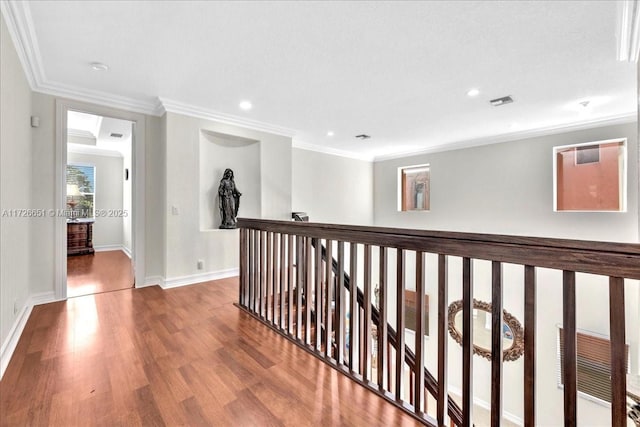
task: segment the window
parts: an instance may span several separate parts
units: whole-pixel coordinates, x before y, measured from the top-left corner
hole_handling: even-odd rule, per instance
[[[577,332],[577,390],[587,395],[606,402],[611,402],[611,375],[610,342],[608,339],[599,337],[586,333]],[[563,328],[558,328],[558,360],[559,364],[558,373],[558,384],[563,386],[564,338]],[[629,348],[627,344],[626,349],[626,368],[628,371],[629,363]]]
[[[555,172],[554,205],[555,211],[625,211],[626,207],[626,139],[620,139],[557,147],[554,147],[554,166]]]
[[[66,200],[70,218],[94,218],[95,175],[95,167],[90,165],[68,164],[66,171],[67,193]]]
[[[428,164],[426,165],[421,165],[399,168],[399,211],[428,211],[430,208],[430,168]]]

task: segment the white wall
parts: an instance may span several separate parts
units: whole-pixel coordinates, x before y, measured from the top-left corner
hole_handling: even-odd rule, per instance
[[[148,116],[146,122],[146,132],[147,138],[146,153],[146,199],[145,203],[146,207],[145,228],[146,244],[145,248],[146,274],[148,278],[159,278],[164,275],[165,255],[165,237],[166,229],[165,225],[166,215],[166,180],[165,176],[166,160],[166,117],[159,118]],[[153,280],[157,285],[157,280]]]
[[[258,142],[259,146],[260,173],[259,188],[251,188],[251,184],[243,181],[245,177],[236,174],[235,179],[238,184],[245,182],[240,189],[243,194],[240,204],[239,217],[245,216],[244,205],[252,205],[246,197],[260,197],[260,217],[272,219],[289,219],[291,210],[291,139],[285,137],[168,112],[164,119],[166,123],[166,203],[164,210],[166,217],[165,268],[164,277],[168,280],[207,273],[223,273],[238,268],[238,249],[239,239],[238,230],[200,229],[200,147],[202,132],[228,135]],[[197,270],[197,260],[204,260],[204,270]],[[225,159],[212,159],[212,163],[224,165]]]
[[[3,17],[0,17],[0,212],[7,210],[32,208],[32,187],[31,172],[33,167],[32,158],[30,119],[31,111],[31,91],[13,45]],[[18,313],[14,312],[14,304],[18,311],[25,305],[30,290],[32,264],[39,262],[32,255],[32,225],[40,220],[23,217],[14,217],[0,214],[0,300],[0,343],[4,346]],[[9,363],[2,348],[2,367]]]
[[[400,226],[409,228],[480,232],[627,242],[638,242],[638,164],[632,160],[638,158],[636,123],[621,125],[584,130],[479,147],[421,155],[375,163],[374,219],[376,225]],[[553,200],[552,147],[583,142],[596,141],[622,137],[628,138],[628,211],[624,213],[607,213],[553,212]],[[397,212],[397,167],[424,163],[431,164],[431,212]]]
[[[96,210],[111,211],[123,211],[123,158],[103,155],[85,154],[76,153],[68,151],[67,164],[74,164],[95,166],[95,199],[94,206]],[[117,215],[96,216],[93,231],[93,245],[97,250],[104,246],[123,246],[123,218]]]
[[[292,200],[293,210],[307,212],[310,217],[310,221],[317,222],[364,225],[371,225],[373,221],[373,166],[371,162],[336,156],[302,149],[293,148],[293,182]]]
[[[638,242],[638,177],[636,123],[631,123],[466,149],[407,157],[374,163],[374,215],[376,225],[398,227],[571,238],[578,239]],[[609,139],[628,137],[628,211],[624,213],[599,213],[553,212],[552,146]],[[562,392],[556,385],[556,327],[562,323],[562,273],[538,268],[537,393],[538,422],[542,425],[560,425],[563,418]],[[606,278],[577,274],[577,327],[608,336],[608,290]],[[397,212],[397,167],[424,163],[431,164],[431,212]],[[640,357],[638,349],[640,340],[639,283],[629,280],[626,284],[626,305],[627,341],[631,348],[631,371],[638,373]],[[522,417],[522,380],[523,360],[505,363],[504,382],[504,411]],[[522,322],[524,312],[522,266],[504,265],[504,307]],[[580,425],[608,425],[610,409],[581,398],[578,403],[578,416]],[[474,357],[474,396],[486,402],[490,401],[490,363],[484,359]],[[474,260],[474,297],[490,302],[490,263]],[[435,256],[427,256],[427,293],[430,297],[430,324],[435,326],[437,319],[437,262]],[[452,388],[461,388],[461,348],[450,337],[450,383]],[[461,297],[461,264],[459,259],[451,258],[449,268],[449,303]],[[437,354],[437,337],[433,336],[426,341],[427,354]],[[413,288],[414,265],[409,256],[407,266],[408,288]],[[395,285],[395,258],[391,257],[389,281],[392,289]],[[434,373],[437,358],[427,357],[426,365]],[[392,304],[396,295],[390,295]]]

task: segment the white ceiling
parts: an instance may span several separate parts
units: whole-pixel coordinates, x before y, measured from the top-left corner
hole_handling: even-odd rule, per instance
[[[117,153],[120,157],[125,157],[131,155],[131,137],[133,128],[133,124],[129,121],[74,111],[69,111],[67,117],[67,126],[68,134],[78,136],[88,137],[93,140],[89,149],[85,144],[69,143],[69,150],[77,152],[90,150],[90,152],[96,152],[95,150]],[[111,136],[113,133],[122,135],[121,137]]]
[[[291,129],[297,145],[373,157],[479,141],[487,142],[527,135],[528,131],[607,120],[633,120],[636,110],[636,64],[616,60],[618,6],[616,1],[587,1],[315,2],[234,2],[148,1],[86,2],[40,1],[11,6],[24,16],[24,23],[33,33],[31,57],[44,89],[57,90],[125,101],[150,111],[161,100],[167,110],[190,111],[273,128]],[[510,94],[516,102],[493,108],[488,100]],[[107,72],[93,71],[88,64],[96,60],[110,66]],[[250,100],[254,107],[249,112],[238,109],[241,100]],[[373,138],[359,142],[354,136],[365,132]],[[474,99],[465,94],[471,87],[481,91]],[[583,100],[592,100],[587,109],[578,105]]]

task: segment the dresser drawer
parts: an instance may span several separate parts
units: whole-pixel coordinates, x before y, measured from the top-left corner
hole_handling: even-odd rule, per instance
[[[87,224],[77,224],[67,223],[68,233],[86,232],[87,230]]]

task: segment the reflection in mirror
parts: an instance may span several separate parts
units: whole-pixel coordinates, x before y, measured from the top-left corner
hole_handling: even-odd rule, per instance
[[[491,360],[491,313],[492,307],[491,303],[480,301],[474,299],[473,322],[473,335],[474,353]],[[524,336],[522,327],[519,321],[512,315],[503,309],[503,325],[502,332],[504,361],[515,361],[523,354],[524,348]],[[453,339],[460,344],[462,343],[462,299],[451,303],[448,310],[449,316],[449,332]]]
[[[473,316],[474,327],[473,332],[473,339],[474,345],[490,350],[491,346],[491,313],[478,309],[473,309]],[[505,323],[503,323],[503,350],[508,350],[514,345],[513,333],[510,327]],[[462,334],[462,311],[458,311],[454,320],[456,330]]]

